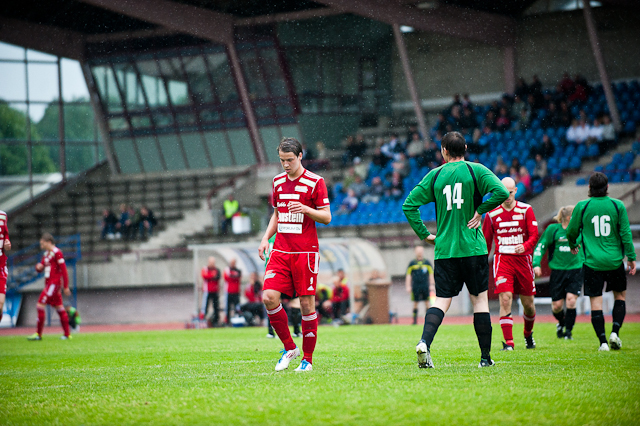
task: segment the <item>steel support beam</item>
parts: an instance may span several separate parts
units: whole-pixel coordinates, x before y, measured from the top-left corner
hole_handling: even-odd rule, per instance
[[[296,21],[343,14],[345,13],[341,10],[328,7],[320,8],[294,12],[283,13],[246,18],[237,19],[233,22],[237,26],[247,26],[271,24],[273,23],[291,21]]]
[[[2,17],[0,17],[0,41],[58,56],[78,60],[82,60],[84,49],[84,36],[80,33],[51,26]]]
[[[416,116],[418,127],[424,138],[428,138],[429,132],[428,134],[425,118],[421,107],[420,100],[413,77],[404,40],[398,24],[393,24],[393,30],[396,43],[400,57],[408,87],[414,107],[414,109]]]
[[[503,49],[504,82],[504,90],[506,93],[513,94],[515,90],[516,82],[516,75],[515,52],[516,48],[513,44],[512,46],[505,46]]]
[[[583,11],[589,38],[596,63],[607,102],[612,120],[616,131],[620,131],[622,127],[620,118],[615,99],[607,72],[598,37],[594,20],[592,14],[590,4],[588,0],[583,0]]]
[[[317,2],[345,12],[362,16],[392,25],[396,24],[410,26],[420,31],[435,33],[460,38],[473,40],[491,45],[504,46],[514,45],[516,37],[516,21],[508,17],[454,6],[440,5],[436,8],[431,10],[424,10],[387,0],[317,0]]]

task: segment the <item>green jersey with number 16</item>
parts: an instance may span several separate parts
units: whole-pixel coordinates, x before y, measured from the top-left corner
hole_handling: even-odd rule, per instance
[[[619,200],[605,196],[603,197],[594,197],[578,202],[574,209],[566,234],[570,247],[576,248],[578,235],[582,234],[582,248],[585,258],[584,264],[594,270],[603,271],[617,269],[622,263],[625,256],[631,261],[635,261],[636,257],[626,209],[623,203]]]
[[[445,164],[429,172],[411,192],[403,204],[403,210],[411,226],[420,239],[424,240],[430,233],[420,218],[419,207],[434,201],[436,208],[437,233],[435,243],[435,259],[467,257],[487,254],[487,248],[484,236],[480,229],[468,229],[467,224],[477,212],[483,214],[496,207],[508,198],[509,193],[495,174],[481,164],[464,161],[453,161]],[[483,196],[489,192],[493,193],[487,201],[482,202]]]

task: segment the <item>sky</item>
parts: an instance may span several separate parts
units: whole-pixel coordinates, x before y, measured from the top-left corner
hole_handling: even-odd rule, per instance
[[[30,62],[25,68],[25,49],[14,45],[0,42],[0,99],[7,101],[14,108],[27,111],[27,80],[29,89],[28,97],[30,101],[29,112],[31,119],[37,123],[43,116],[47,103],[58,98],[58,84],[57,77],[58,73],[56,61],[58,57],[33,50],[26,50],[26,60],[31,61],[44,61],[48,63]],[[61,62],[62,73],[62,93],[64,101],[70,101],[81,98],[88,99],[89,95],[79,62],[63,58]]]

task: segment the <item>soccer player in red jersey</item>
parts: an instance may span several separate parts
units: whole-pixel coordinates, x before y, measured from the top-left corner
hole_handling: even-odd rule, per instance
[[[207,266],[202,269],[201,274],[203,281],[203,299],[202,312],[205,319],[207,314],[209,303],[211,301],[213,308],[212,324],[216,326],[219,320],[219,281],[221,276],[220,271],[216,266],[215,261],[216,263],[215,257],[211,256],[208,260]]]
[[[8,270],[6,265],[7,259],[6,251],[11,250],[11,243],[9,239],[9,235],[7,221],[7,214],[0,210],[0,321],[2,320],[4,303],[5,303],[5,298],[7,287]]]
[[[285,346],[281,357],[275,367],[276,372],[287,368],[292,360],[300,356],[300,350],[293,341],[288,326],[288,318],[280,302],[281,294],[291,297],[299,296],[302,315],[303,359],[296,371],[312,371],[312,356],[316,344],[318,320],[315,310],[315,297],[320,255],[316,227],[316,221],[327,225],[331,220],[331,215],[327,189],[323,178],[307,170],[301,165],[302,149],[300,142],[293,138],[283,138],[278,147],[278,153],[284,172],[274,177],[272,190],[274,212],[259,247],[259,256],[264,260],[265,252],[269,246],[269,239],[276,233],[276,239],[267,264],[264,282],[263,299],[271,324]]]
[[[45,287],[41,294],[37,304],[37,311],[38,315],[37,326],[37,332],[27,338],[30,340],[41,340],[45,317],[45,305],[51,305],[56,309],[59,315],[64,334],[61,338],[63,340],[70,339],[69,322],[68,315],[63,305],[62,294],[62,290],[64,287],[64,296],[70,296],[68,273],[62,251],[55,246],[53,236],[48,233],[44,233],[40,240],[40,246],[45,252],[40,262],[34,267],[39,273],[44,271],[45,279]]]
[[[494,241],[496,246],[493,266],[496,289],[500,299],[500,323],[505,341],[503,345],[503,350],[513,350],[514,346],[512,329],[513,323],[511,312],[513,293],[519,294],[524,310],[524,335],[527,349],[535,349],[535,342],[532,335],[536,312],[534,302],[534,296],[536,292],[534,280],[535,276],[532,265],[532,254],[539,238],[538,225],[532,207],[525,203],[515,200],[515,195],[517,191],[515,181],[509,177],[505,177],[502,182],[509,192],[509,197],[498,207],[487,213],[483,225],[483,230],[487,243],[487,247],[490,252]]]
[[[231,316],[236,310],[236,306],[240,303],[241,271],[236,266],[236,259],[232,258],[224,271],[224,277],[227,287],[226,321],[227,324],[230,324]]]

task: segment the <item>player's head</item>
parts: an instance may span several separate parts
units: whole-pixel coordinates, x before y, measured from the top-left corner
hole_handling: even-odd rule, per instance
[[[54,246],[55,242],[54,237],[49,233],[43,233],[40,239],[40,248],[44,250],[48,250],[52,248]]]
[[[236,265],[236,260],[235,258],[231,258],[229,261],[229,267],[234,268]]]
[[[278,153],[282,166],[286,173],[290,175],[296,173],[301,165],[302,155],[302,146],[297,139],[290,137],[284,137],[281,141],[278,147]]]
[[[207,266],[211,268],[215,267],[216,261],[215,257],[211,256],[209,258],[208,256]]]
[[[422,260],[424,256],[424,250],[423,246],[416,246],[414,250],[416,257],[418,260]]]
[[[337,274],[337,275],[339,278],[341,282],[344,278],[345,276],[345,273],[343,269],[338,269]]]
[[[507,206],[511,206],[515,201],[515,196],[517,192],[516,184],[514,179],[510,177],[506,177],[501,180],[501,181],[509,193],[509,197],[505,200],[503,204]]]
[[[451,159],[464,157],[466,150],[466,143],[464,137],[458,132],[452,131],[447,133],[446,133],[442,139],[441,146],[442,155],[447,162]]]
[[[608,180],[607,176],[603,173],[599,172],[594,172],[591,176],[589,180],[589,188],[588,197],[605,197],[608,193]]]
[[[571,217],[574,207],[573,205],[567,205],[569,206],[564,206],[559,209],[558,214],[553,218],[559,223],[567,223],[570,221]]]

